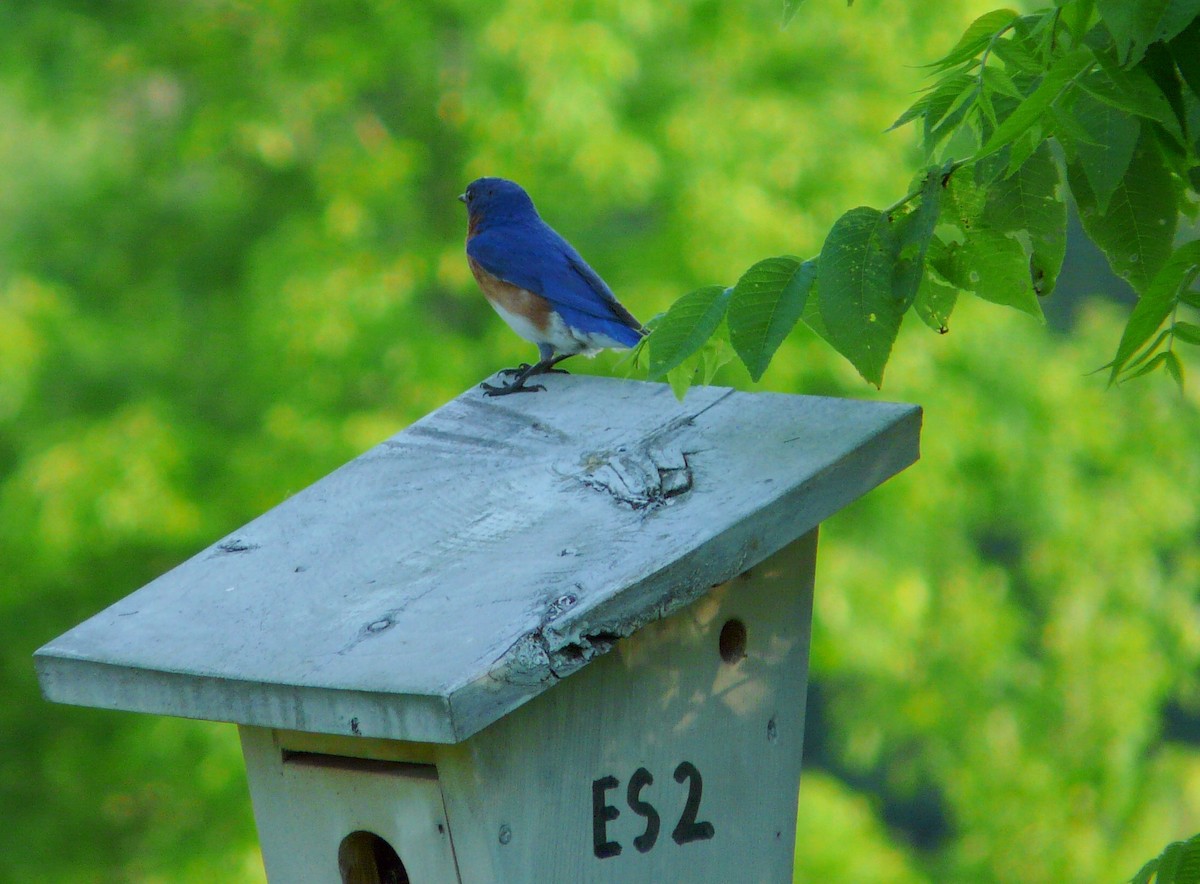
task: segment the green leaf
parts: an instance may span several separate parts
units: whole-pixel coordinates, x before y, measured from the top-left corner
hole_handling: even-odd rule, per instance
[[[1193,836],[1184,842],[1175,875],[1177,884],[1196,884],[1200,879],[1200,836]],[[1182,375],[1182,365],[1179,365],[1180,375],[1178,379],[1181,389],[1183,384]]]
[[[666,374],[666,379],[678,401],[684,401],[687,392],[695,381],[700,371],[700,354],[693,354],[682,363],[669,370]]]
[[[941,221],[955,225],[965,235],[972,229],[980,224],[987,196],[986,190],[980,187],[971,173],[971,166],[953,171],[946,182],[943,191]],[[980,171],[977,165],[974,170]]]
[[[1015,140],[1038,123],[1054,101],[1056,101],[1068,86],[1094,63],[1095,57],[1089,49],[1080,47],[1060,58],[1046,73],[1037,87],[997,128],[982,148],[977,159],[995,152]]]
[[[978,99],[981,93],[976,84],[972,86],[959,95],[943,117],[939,117],[940,121],[934,126],[935,115],[932,111],[926,115],[923,122],[923,147],[926,157],[932,157],[940,143],[957,130]]]
[[[1126,375],[1124,380],[1128,381],[1140,377],[1144,376],[1160,368],[1167,360],[1168,352],[1162,352],[1143,365],[1137,370]],[[1159,875],[1159,880],[1163,880],[1163,876]],[[1162,867],[1160,866],[1160,872]]]
[[[1043,128],[1043,122],[1039,121],[1022,135],[1018,136],[1010,146],[1011,151],[1004,175],[1006,178],[1016,173],[1044,142],[1049,133]]]
[[[1029,259],[1020,242],[996,230],[981,228],[971,232],[962,243],[950,244],[947,248],[947,255],[935,268],[944,278],[957,287],[990,302],[1018,309],[1039,319],[1043,318],[1041,306],[1031,280]]]
[[[643,357],[648,353],[648,338],[665,314],[657,313],[641,325],[645,334],[632,349],[624,351],[617,360],[616,367],[621,370],[624,377],[630,377],[642,370]]]
[[[904,310],[892,293],[893,267],[898,250],[898,242],[889,220],[877,209],[858,207],[849,211],[837,221],[826,238],[820,256],[820,314],[829,340],[855,367],[868,382],[880,387],[891,348],[899,329]]]
[[[995,127],[998,122],[997,114],[994,107],[992,97],[992,92],[986,88],[979,90],[976,103],[991,126]]]
[[[1147,862],[1131,880],[1130,884],[1148,884],[1155,875],[1157,884],[1196,884],[1200,879],[1200,835],[1195,835],[1187,840],[1168,844],[1159,856]],[[1167,369],[1182,387],[1182,366],[1172,353],[1163,353],[1161,364],[1167,364]]]
[[[1158,351],[1162,343],[1166,340],[1170,333],[1170,328],[1161,331],[1148,346],[1144,347],[1138,355],[1125,364],[1122,370],[1129,371],[1143,363]]]
[[[984,85],[996,92],[1018,100],[1024,100],[1024,95],[1006,72],[995,66],[989,66],[982,71]]]
[[[948,164],[940,168],[935,167],[928,170],[922,185],[918,207],[895,221],[894,228],[897,240],[897,258],[893,271],[893,295],[904,311],[912,304],[923,278],[926,254],[941,210],[941,200],[943,192],[942,180],[949,168]]]
[[[1167,357],[1164,363],[1167,372],[1177,384],[1181,392],[1184,387],[1184,370],[1181,362],[1177,354],[1173,351],[1167,351],[1165,355]],[[1176,881],[1183,880],[1177,871],[1175,877]],[[1195,877],[1186,880],[1196,881]]]
[[[1179,321],[1173,324],[1172,330],[1174,335],[1177,339],[1189,344],[1196,345],[1200,345],[1200,326],[1186,321]]]
[[[957,112],[974,94],[977,84],[976,78],[961,72],[946,76],[925,91],[924,95],[911,105],[886,131],[892,131],[917,118],[924,117],[926,134],[953,109]]]
[[[1159,856],[1147,862],[1131,880],[1130,884],[1149,884],[1151,878],[1156,876],[1156,884],[1196,884],[1200,879],[1200,835],[1195,835],[1187,840],[1168,844]],[[1160,355],[1158,364],[1165,364],[1168,371],[1182,388],[1183,378],[1182,365],[1174,354],[1168,352]]]
[[[1142,62],[1137,66],[1137,70],[1144,72],[1157,88],[1173,112],[1169,128],[1176,136],[1181,146],[1187,146],[1183,131],[1186,127],[1187,115],[1183,99],[1182,84],[1169,51],[1164,43],[1158,42],[1150,45]]]
[[[734,354],[727,340],[728,330],[720,323],[717,329],[698,350],[689,355],[679,364],[667,371],[665,376],[677,399],[682,401],[690,387],[699,384],[707,385],[712,382],[718,370],[732,359]]]
[[[1044,70],[1042,65],[1026,45],[1024,37],[1016,35],[996,40],[992,46],[992,53],[1001,59],[1005,64],[1010,74],[1021,74],[1032,76],[1041,74]]]
[[[975,86],[974,78],[965,74],[955,74],[942,80],[922,99],[916,103],[921,106],[918,113],[911,115],[912,107],[889,128],[894,129],[916,117],[923,115],[927,132],[946,115],[955,104],[969,95]]]
[[[801,316],[816,274],[816,261],[801,262],[789,255],[760,261],[745,272],[734,287],[729,303],[727,315],[730,341],[755,382],[761,378],[778,347],[791,331]]]
[[[1076,122],[1088,133],[1088,141],[1075,142],[1076,157],[1089,184],[1098,210],[1102,213],[1106,212],[1111,198],[1124,177],[1134,153],[1142,127],[1136,118],[1097,98],[1090,93],[1080,91],[1070,111]]]
[[[1082,0],[1078,3],[1073,0],[1056,0],[1056,6],[1063,10],[1063,19],[1076,43],[1083,41],[1089,28],[1094,10],[1094,0]]]
[[[818,263],[818,273],[808,297],[801,317],[802,321],[820,337],[833,347],[833,343],[820,313],[820,301],[819,260]]]
[[[1156,858],[1145,863],[1135,876],[1131,879],[1130,884],[1148,884],[1151,880],[1158,868],[1158,859]]]
[[[1047,144],[1043,143],[1019,168],[1015,174],[994,184],[988,193],[983,213],[983,222],[986,226],[1011,236],[1020,236],[1027,232],[1030,243],[1028,251],[1029,268],[1034,290],[1040,296],[1047,296],[1053,291],[1066,249],[1066,206],[1061,197],[1059,169]]]
[[[1200,239],[1185,244],[1175,251],[1161,268],[1135,306],[1130,316],[1114,357],[1111,363],[1110,384],[1115,381],[1127,362],[1159,328],[1177,304],[1181,290],[1186,289],[1200,272]]]
[[[885,131],[892,131],[916,119],[926,113],[929,104],[930,94],[925,94],[918,99],[903,112]]]
[[[1079,80],[1080,89],[1089,93],[1105,103],[1129,113],[1158,122],[1165,126],[1174,138],[1182,143],[1184,139],[1178,118],[1169,100],[1148,73],[1140,67],[1127,70],[1120,69],[1102,54],[1098,58],[1105,67],[1100,71],[1094,71]]]
[[[1063,108],[1055,106],[1051,110],[1054,122],[1052,134],[1063,148],[1064,156],[1070,161],[1076,160],[1078,145],[1082,143],[1087,145],[1096,146],[1094,138],[1087,130],[1083,128],[1074,115]]]
[[[730,362],[734,358],[734,354],[727,340],[727,329],[726,336],[716,335],[712,337],[700,351],[703,385],[710,385],[719,369]]]
[[[1097,6],[1103,22],[1112,35],[1117,47],[1122,63],[1137,63],[1151,43],[1161,40],[1170,40],[1188,26],[1200,13],[1200,0],[1097,0]]]
[[[672,304],[649,338],[649,375],[658,379],[681,364],[704,345],[716,330],[725,314],[732,289],[714,285],[704,287],[685,295]]]
[[[927,87],[920,90],[921,95],[886,131],[891,131],[900,127],[911,121],[924,115],[928,110],[934,95],[941,88],[951,88],[945,85],[952,81],[964,78],[971,80],[965,74],[959,73],[953,75],[949,75]]]
[[[950,160],[956,157],[974,157],[982,142],[980,131],[981,115],[973,113],[964,123],[961,119],[954,122],[953,128],[939,131],[934,133],[934,143],[939,144],[946,135],[950,136],[944,147],[939,150],[930,150],[930,144],[923,145],[927,162],[936,158]],[[948,125],[943,121],[943,126]]]
[[[1170,41],[1169,50],[1174,60],[1179,73],[1194,95],[1200,97],[1200,17],[1191,23],[1187,28]]]
[[[924,66],[942,69],[952,67],[973,57],[983,50],[998,32],[1008,28],[1019,15],[1012,9],[999,9],[987,13],[979,17],[968,27],[952,50],[939,60]]]
[[[936,261],[944,264],[946,245],[935,237],[931,242],[928,253],[929,262],[917,293],[913,306],[917,314],[928,327],[941,334],[947,334],[949,318],[957,302],[958,289],[943,278],[933,266]]]
[[[1138,292],[1143,292],[1170,255],[1178,217],[1176,184],[1151,136],[1143,132],[1125,174],[1115,189],[1106,209],[1102,210],[1078,161],[1068,166],[1068,177],[1085,231],[1104,252],[1114,272],[1129,281]]]
[[[1160,884],[1177,884],[1177,874],[1183,848],[1183,842],[1174,842],[1166,847],[1159,858],[1159,864],[1156,881]],[[1161,361],[1164,365],[1169,363],[1169,353],[1162,353]]]
[[[784,0],[782,27],[786,28],[790,23],[799,10],[805,0]]]

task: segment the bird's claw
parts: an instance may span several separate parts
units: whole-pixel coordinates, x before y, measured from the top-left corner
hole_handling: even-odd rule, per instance
[[[499,386],[490,384],[485,382],[480,385],[484,392],[484,396],[493,397],[518,393],[532,393],[546,390],[543,385],[537,385],[527,386],[522,383],[514,383]]]
[[[499,370],[497,373],[504,376],[513,375],[518,375],[529,370],[532,366],[528,363],[522,363],[514,368],[508,368]]]
[[[548,358],[536,364],[522,363],[514,368],[503,369],[497,372],[497,376],[510,379],[507,384],[495,385],[484,382],[480,384],[486,396],[492,397],[521,392],[535,392],[544,391],[545,387],[541,385],[526,385],[526,381],[535,375],[548,373],[569,374],[566,370],[555,368],[555,364],[571,354],[563,354],[556,357]]]

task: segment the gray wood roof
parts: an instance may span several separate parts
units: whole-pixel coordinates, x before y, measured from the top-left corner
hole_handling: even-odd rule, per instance
[[[474,388],[40,649],[36,663],[46,697],[63,702],[311,731],[439,742],[459,742],[552,685],[640,626],[674,611],[798,537],[917,458],[921,411],[911,405],[696,388],[679,404],[666,385],[557,374],[546,379],[547,392],[488,399]]]

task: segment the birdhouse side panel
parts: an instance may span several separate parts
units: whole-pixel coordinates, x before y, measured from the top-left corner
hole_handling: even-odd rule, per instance
[[[380,741],[359,740],[360,745],[335,746],[333,752],[289,749],[302,734],[244,726],[240,730],[265,870],[271,884],[343,884],[347,881],[417,880],[451,884],[459,879],[436,766],[432,763],[391,760],[386,756],[404,753],[405,744],[396,744],[401,752],[378,752]],[[346,748],[368,757],[355,757]],[[342,744],[354,742],[340,737]]]

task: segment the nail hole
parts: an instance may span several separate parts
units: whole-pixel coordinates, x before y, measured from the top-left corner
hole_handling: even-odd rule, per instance
[[[719,652],[723,661],[730,664],[736,663],[746,656],[747,631],[743,622],[737,619],[729,619],[722,628],[719,637]]]

